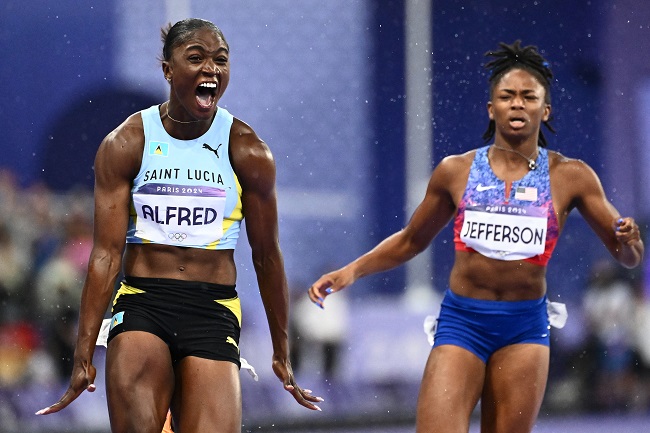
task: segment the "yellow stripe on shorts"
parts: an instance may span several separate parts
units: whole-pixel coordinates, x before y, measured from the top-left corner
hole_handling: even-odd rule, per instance
[[[118,299],[121,295],[125,295],[136,294],[145,293],[145,291],[128,285],[123,282],[122,281],[119,289],[118,290],[113,303],[114,306]]]
[[[230,310],[236,317],[238,322],[241,329],[241,322],[242,316],[240,299],[237,297],[234,298],[217,300],[214,301],[224,306]]]

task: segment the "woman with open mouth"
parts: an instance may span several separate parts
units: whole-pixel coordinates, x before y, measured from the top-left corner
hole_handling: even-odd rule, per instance
[[[340,269],[324,275],[309,288],[309,298],[322,309],[326,297],[351,285],[359,278],[399,266],[424,250],[438,233],[453,219],[454,227],[455,259],[439,315],[431,332],[433,345],[424,373],[418,401],[416,427],[417,433],[468,433],[471,415],[480,400],[482,433],[505,433],[528,432],[532,430],[544,396],[549,367],[550,325],[561,327],[567,319],[563,305],[548,301],[546,282],[547,264],[570,212],[575,209],[583,216],[615,259],[625,267],[632,268],[641,264],[644,248],[638,226],[632,218],[621,216],[606,197],[598,177],[586,163],[547,149],[542,124],[550,129],[552,71],[535,46],[522,46],[518,40],[511,45],[501,43],[497,50],[485,54],[492,59],[485,66],[490,71],[487,113],[490,122],[484,137],[486,145],[463,154],[448,156],[434,169],[424,198],[404,228],[386,239],[373,249]]]
[[[287,283],[279,244],[274,161],[270,150],[250,126],[217,105],[229,84],[230,49],[222,32],[213,23],[200,19],[185,19],[163,30],[162,72],[170,85],[169,100],[131,115],[102,141],[95,159],[95,198],[94,243],[82,295],[78,334],[70,386],[58,402],[36,413],[49,414],[65,408],[85,390],[94,391],[96,372],[92,362],[96,339],[119,274],[123,274],[113,304],[107,350],[106,377],[109,414],[112,432],[161,432],[169,408],[173,426],[183,433],[215,431],[236,433],[242,430],[242,401],[239,376],[241,309],[235,286],[236,278],[234,250],[244,218],[262,300],[266,309],[273,349],[272,368],[284,387],[302,406],[316,411],[321,400],[296,384],[289,360]]]

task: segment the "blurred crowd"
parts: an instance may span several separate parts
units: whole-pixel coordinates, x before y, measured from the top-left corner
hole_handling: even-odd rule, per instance
[[[650,409],[650,298],[646,284],[647,279],[637,272],[625,270],[610,259],[603,259],[591,264],[589,277],[577,311],[571,311],[569,320],[576,331],[570,343],[562,342],[564,330],[557,332],[559,343],[552,351],[552,367],[547,398],[551,406],[563,411],[584,412],[647,413]]]
[[[92,243],[92,225],[93,205],[92,191],[81,189],[58,193],[40,184],[21,188],[11,170],[0,170],[0,395],[16,394],[25,386],[67,383],[75,337],[79,300]],[[569,320],[575,330],[557,330],[558,339],[553,348],[547,403],[548,410],[639,412],[650,412],[650,296],[640,273],[630,274],[609,259],[590,265],[589,285],[582,288],[581,305],[573,306]],[[329,308],[336,319],[328,323],[314,322],[313,307],[300,289],[300,297],[294,299],[291,331],[294,341],[293,365],[298,374],[313,375],[315,362],[324,376],[334,381],[346,367],[344,347],[352,343],[346,340],[349,314],[346,297],[333,297]],[[10,409],[0,397],[0,418],[6,419]]]
[[[52,384],[68,377],[76,330],[76,322],[80,295],[92,242],[92,191],[75,190],[64,193],[55,193],[45,186],[38,184],[25,188],[19,186],[13,173],[7,170],[0,170],[0,390],[18,388],[27,383]]]

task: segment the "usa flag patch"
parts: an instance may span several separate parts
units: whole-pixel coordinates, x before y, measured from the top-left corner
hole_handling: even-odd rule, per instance
[[[530,201],[537,201],[537,188],[533,187],[517,187],[515,194],[515,199],[519,200]]]

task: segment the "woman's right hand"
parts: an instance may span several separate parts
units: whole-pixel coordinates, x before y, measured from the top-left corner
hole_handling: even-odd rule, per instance
[[[36,412],[36,415],[44,415],[58,412],[66,407],[80,395],[85,390],[93,393],[96,389],[94,382],[96,374],[96,368],[89,362],[87,363],[75,363],[71,378],[69,387],[59,401],[47,407]]]
[[[324,301],[327,296],[331,294],[339,291],[347,287],[355,282],[356,278],[350,266],[349,265],[335,271],[325,274],[312,284],[308,290],[308,295],[312,302],[321,308],[324,308]]]

